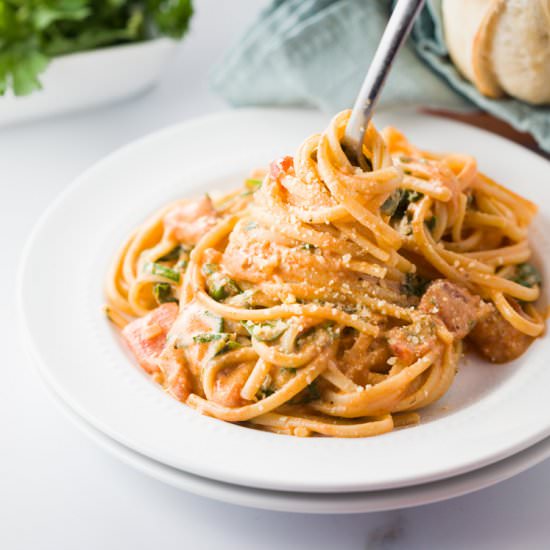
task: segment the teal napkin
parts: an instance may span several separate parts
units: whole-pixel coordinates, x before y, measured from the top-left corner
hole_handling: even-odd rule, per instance
[[[392,0],[274,0],[236,45],[214,69],[211,82],[214,89],[233,105],[309,105],[331,112],[351,107],[391,11]],[[520,131],[529,131],[543,149],[550,152],[550,108],[535,107],[511,98],[497,100],[484,97],[459,74],[450,60],[442,35],[441,0],[428,0],[413,29],[411,38],[399,54],[380,99],[380,107],[422,106],[462,112],[476,106],[507,122]]]

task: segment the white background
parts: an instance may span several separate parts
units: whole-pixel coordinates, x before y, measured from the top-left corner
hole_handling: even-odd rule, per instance
[[[255,549],[259,548],[374,549],[550,548],[550,461],[497,486],[447,502],[400,511],[346,516],[316,516],[265,512],[218,503],[178,491],[128,468],[95,446],[56,407],[18,344],[14,300],[17,264],[24,241],[38,216],[75,176],[113,149],[165,125],[226,108],[223,102],[208,91],[207,75],[211,66],[249,24],[265,1],[243,0],[196,0],[196,14],[191,31],[158,88],[147,94],[124,103],[84,113],[0,130],[0,318],[2,383],[0,387],[0,550],[41,549],[132,549]],[[72,250],[67,250],[66,260],[70,263]]]

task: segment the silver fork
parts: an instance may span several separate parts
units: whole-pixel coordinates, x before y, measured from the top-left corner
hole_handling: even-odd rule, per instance
[[[409,34],[414,21],[424,4],[424,0],[398,0],[390,18],[368,70],[356,100],[346,128],[342,146],[351,163],[364,169],[369,169],[368,164],[362,152],[362,146],[365,132],[367,128],[377,101],[396,56]]]

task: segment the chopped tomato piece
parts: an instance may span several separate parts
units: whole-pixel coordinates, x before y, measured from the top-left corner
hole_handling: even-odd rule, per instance
[[[177,240],[189,245],[193,245],[197,243],[203,235],[207,233],[218,221],[218,215],[212,203],[211,199],[207,195],[198,199],[186,202],[175,207],[166,214],[164,218],[164,223],[169,235],[174,237]]]
[[[176,318],[178,313],[178,306],[174,303],[167,303],[158,307],[143,317],[135,320],[130,323],[122,330],[122,334],[132,352],[143,369],[150,374],[158,372],[157,360],[164,348],[166,343],[166,337]]]
[[[244,363],[234,368],[222,370],[218,375],[216,382],[212,399],[216,402],[227,407],[237,407],[245,405],[251,402],[242,398],[240,393],[252,369],[252,365]]]
[[[285,156],[271,163],[270,168],[270,174],[273,179],[277,180],[282,176],[290,173],[294,174],[294,164],[293,157],[289,156]]]
[[[162,373],[162,377],[163,385],[167,392],[180,401],[184,402],[193,389],[193,382],[184,355],[183,350],[170,346],[164,350],[158,361],[158,365]]]
[[[436,334],[436,323],[428,318],[423,318],[409,325],[394,328],[390,330],[387,337],[389,346],[394,356],[404,365],[409,365],[413,363],[418,359],[426,354],[435,347],[437,341]]]

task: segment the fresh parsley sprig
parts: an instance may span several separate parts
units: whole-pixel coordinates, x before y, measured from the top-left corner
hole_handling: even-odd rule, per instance
[[[26,95],[41,88],[39,76],[53,57],[107,46],[141,41],[161,36],[179,39],[186,33],[193,12],[192,0],[0,0],[0,96],[11,88],[15,95]]]

